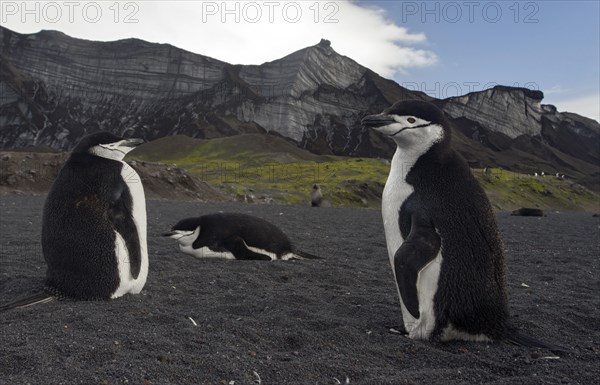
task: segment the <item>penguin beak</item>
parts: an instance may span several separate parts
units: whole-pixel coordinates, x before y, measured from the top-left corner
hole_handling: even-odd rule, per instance
[[[103,154],[98,154],[98,155],[106,158],[113,159],[121,160],[131,151],[138,145],[144,142],[142,139],[133,138],[131,139],[122,139],[117,142],[104,144],[99,144],[99,148],[100,147],[106,150]]]
[[[365,127],[372,128],[376,129],[376,128],[389,125],[397,122],[394,118],[388,115],[382,114],[378,114],[372,115],[367,116],[362,119],[361,124]]]
[[[174,230],[171,231],[163,234],[161,235],[164,237],[169,237],[178,241],[185,237],[189,237],[190,235],[194,234],[194,231]]]
[[[145,142],[144,141],[143,139],[133,138],[129,138],[131,139],[125,139],[120,142],[120,146],[135,148],[137,146]]]

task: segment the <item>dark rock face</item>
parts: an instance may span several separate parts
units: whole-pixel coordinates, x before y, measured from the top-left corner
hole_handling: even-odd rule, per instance
[[[589,163],[600,164],[600,124],[592,119],[587,119],[575,114],[566,112],[562,113],[557,112],[553,106],[542,105],[549,112],[542,116],[542,122],[541,136],[548,144],[565,153],[576,157]]]
[[[276,133],[293,140],[301,147],[320,154],[390,157],[395,149],[391,141],[377,133],[360,127],[360,119],[367,114],[378,113],[400,99],[417,99],[433,101],[445,111],[455,125],[454,146],[474,166],[498,166],[521,172],[558,172],[598,190],[600,177],[600,126],[598,122],[568,113],[560,113],[552,106],[542,105],[543,92],[504,86],[443,100],[435,100],[423,93],[408,90],[335,52],[328,40],[293,53],[281,59],[259,65],[233,65],[167,45],[129,39],[107,43],[75,39],[58,32],[47,31],[26,35],[0,27],[1,60],[0,71],[0,149],[45,145],[67,151],[83,136],[99,129],[150,140],[177,134],[198,138],[211,138],[250,133]]]

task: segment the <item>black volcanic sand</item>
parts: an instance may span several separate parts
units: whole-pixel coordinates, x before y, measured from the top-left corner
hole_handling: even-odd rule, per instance
[[[350,384],[593,384],[600,378],[599,219],[585,213],[554,213],[542,218],[499,216],[508,262],[508,285],[512,318],[527,333],[572,349],[559,359],[552,359],[550,352],[513,346],[505,343],[434,343],[411,340],[390,330],[399,328],[400,309],[387,257],[379,210],[358,209],[312,209],[308,207],[252,205],[229,203],[209,204],[148,201],[150,272],[143,294],[105,302],[55,302],[1,313],[0,384]],[[181,218],[221,210],[250,213],[267,219],[282,227],[302,249],[323,256],[325,260],[281,262],[198,260],[178,252],[174,241],[156,236]],[[45,268],[39,245],[43,197],[10,195],[0,198],[1,230],[0,292],[2,304],[42,286]]]

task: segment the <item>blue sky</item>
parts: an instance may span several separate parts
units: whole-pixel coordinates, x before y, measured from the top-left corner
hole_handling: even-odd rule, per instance
[[[600,1],[354,1],[295,1],[283,0],[235,1],[166,0],[144,1],[89,1],[55,2],[4,0],[1,4],[2,24],[18,32],[31,33],[44,29],[60,30],[73,37],[105,41],[134,37],[153,42],[168,43],[187,50],[237,64],[258,64],[280,58],[299,49],[318,43],[321,38],[328,38],[336,51],[349,57],[408,88],[421,90],[435,97],[443,98],[480,90],[497,84],[521,86],[543,90],[546,96],[543,103],[554,104],[562,111],[571,111],[600,120]]]
[[[594,103],[598,120],[600,76],[600,1],[553,1],[519,2],[515,8],[515,1],[480,2],[478,7],[472,6],[472,11],[462,2],[430,2],[424,9],[421,2],[377,1],[367,3],[386,9],[388,17],[399,25],[406,27],[412,32],[424,32],[427,37],[427,48],[437,54],[439,60],[434,65],[410,69],[407,74],[395,74],[394,79],[400,83],[417,84],[431,93],[438,93],[441,97],[450,96],[458,90],[466,91],[491,83],[537,87],[545,93],[544,103],[555,104],[564,107],[574,108],[579,100],[588,114],[593,114]],[[461,5],[462,17],[458,16],[456,4]],[[496,16],[498,7],[502,13],[501,17]]]

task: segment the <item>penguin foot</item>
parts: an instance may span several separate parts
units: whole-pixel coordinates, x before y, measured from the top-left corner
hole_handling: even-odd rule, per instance
[[[398,334],[405,336],[408,336],[409,334],[406,329],[404,325],[404,324],[401,323],[401,324],[394,326],[387,327],[388,330],[393,333]]]

